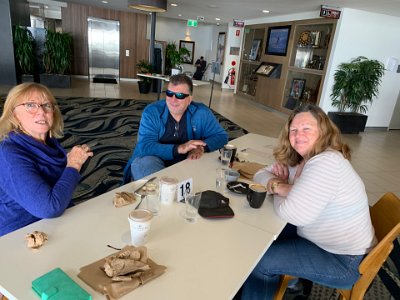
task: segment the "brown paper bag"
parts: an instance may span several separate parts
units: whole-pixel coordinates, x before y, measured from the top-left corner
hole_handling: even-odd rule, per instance
[[[112,300],[120,298],[138,287],[159,276],[165,272],[166,268],[167,267],[157,264],[149,258],[147,258],[147,263],[151,269],[144,271],[139,277],[134,277],[129,281],[114,281],[109,277],[106,274],[103,269],[106,257],[91,264],[80,268],[80,272],[77,276],[81,279],[95,290],[107,296],[108,299]],[[126,246],[121,250],[114,254],[109,256],[115,256],[129,249],[136,248],[133,246]]]

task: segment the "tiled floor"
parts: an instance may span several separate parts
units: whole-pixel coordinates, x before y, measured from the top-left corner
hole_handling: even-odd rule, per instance
[[[366,132],[355,135],[345,135],[344,138],[353,150],[352,161],[355,168],[365,182],[370,204],[375,203],[384,192],[391,191],[400,196],[400,131],[388,131],[380,129],[367,129]],[[231,90],[222,90],[219,84],[214,85],[211,108],[250,132],[273,137],[278,137],[280,131],[288,116],[272,110],[253,102],[233,94]],[[55,96],[126,98],[152,100],[156,99],[156,93],[144,94],[139,94],[137,83],[133,81],[122,80],[117,84],[90,83],[86,78],[73,78],[71,89],[51,89]],[[194,87],[194,100],[209,104],[211,91],[211,85]],[[0,94],[6,94],[10,88],[9,86],[0,86]]]

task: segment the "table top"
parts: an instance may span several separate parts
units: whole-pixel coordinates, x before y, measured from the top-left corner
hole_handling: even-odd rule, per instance
[[[159,79],[164,81],[169,82],[169,77],[171,76],[154,73],[149,74],[141,73],[137,73],[137,76],[147,77],[148,78]],[[195,80],[194,79],[192,80],[193,86],[199,86],[211,84],[207,81]]]
[[[187,223],[181,215],[184,209],[184,204],[176,202],[170,205],[162,205],[159,214],[153,218],[147,247],[149,255],[156,263],[167,266],[166,273],[126,295],[120,299],[159,299],[161,294],[166,299],[232,299],[244,281],[286,223],[275,215],[271,199],[267,198],[260,210],[250,208],[244,196],[227,191],[226,195],[230,198],[230,204],[235,213],[235,217],[231,219],[217,220],[204,219],[199,217],[196,223]],[[130,242],[128,215],[133,208],[133,204],[115,209],[112,202],[115,193],[119,191],[132,192],[144,182],[140,180],[120,187],[69,209],[59,218],[42,220],[0,238],[0,248],[3,254],[0,258],[0,292],[11,299],[38,299],[31,289],[32,280],[57,267],[61,268],[73,279],[96,299],[106,298],[91,288],[77,277],[79,268],[116,252],[105,245],[121,248]],[[180,181],[192,177],[194,190],[215,189],[215,169],[219,167],[218,152],[206,153],[200,160],[186,160],[154,174],[159,178],[166,175],[175,177]],[[254,134],[249,134],[229,142],[237,145],[239,153],[244,153],[249,160],[266,164],[272,162],[271,147],[277,140]],[[49,240],[44,246],[37,250],[28,249],[24,238],[26,233],[32,233],[35,229],[48,234]]]

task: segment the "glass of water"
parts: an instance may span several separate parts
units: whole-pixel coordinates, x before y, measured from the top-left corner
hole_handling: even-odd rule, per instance
[[[192,223],[196,222],[198,215],[198,211],[200,203],[201,195],[200,191],[199,193],[186,193],[185,198],[185,218],[187,222]]]
[[[216,169],[216,191],[222,195],[224,195],[227,181],[226,178],[227,172],[228,170],[224,168],[220,168]]]
[[[222,150],[221,148],[221,161],[223,166],[229,167],[233,151],[232,149],[227,149],[223,148]]]

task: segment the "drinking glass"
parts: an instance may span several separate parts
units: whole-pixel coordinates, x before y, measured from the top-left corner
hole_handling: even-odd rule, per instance
[[[232,149],[227,149],[223,148],[221,151],[221,161],[223,166],[229,167],[233,151]]]
[[[226,174],[228,170],[224,168],[219,168],[217,169],[216,170],[216,191],[222,195],[224,195],[227,182]]]
[[[199,193],[187,193],[185,196],[185,218],[187,222],[192,223],[196,222],[198,215],[198,210],[200,203],[201,195],[200,191]]]

